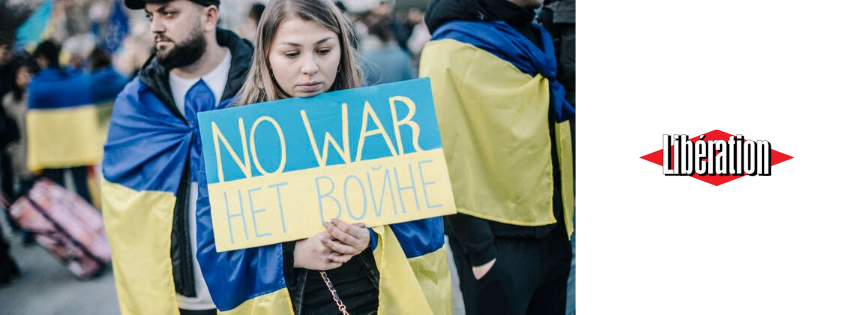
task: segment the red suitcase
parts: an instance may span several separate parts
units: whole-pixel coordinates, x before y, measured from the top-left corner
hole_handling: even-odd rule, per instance
[[[99,212],[79,196],[46,179],[40,179],[26,196],[19,198],[9,209],[11,217],[21,228],[35,234],[35,240],[56,258],[60,260],[74,275],[81,279],[87,279],[99,273],[109,262],[111,258],[111,252],[105,231],[102,217]]]

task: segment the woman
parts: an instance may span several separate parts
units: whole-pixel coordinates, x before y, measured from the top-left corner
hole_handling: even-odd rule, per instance
[[[12,159],[12,168],[14,172],[14,176],[19,188],[15,191],[14,196],[8,196],[15,200],[27,192],[32,185],[34,180],[34,176],[27,166],[26,143],[26,122],[25,118],[27,109],[27,87],[32,77],[38,70],[36,65],[32,63],[22,62],[15,67],[15,83],[11,92],[6,94],[2,99],[2,104],[7,114],[14,120],[18,127],[20,136],[19,141],[8,146],[7,149]]]
[[[339,312],[357,314],[449,314],[452,304],[446,253],[443,242],[443,225],[441,217],[367,229],[362,223],[350,224],[337,220],[326,225],[327,230],[304,240],[241,250],[216,253],[205,173],[200,175],[198,206],[198,260],[216,306],[221,312],[268,314],[331,314]],[[325,92],[361,87],[362,76],[354,46],[355,38],[351,24],[330,0],[277,0],[269,3],[259,23],[255,39],[256,45],[251,69],[245,84],[233,104],[237,106],[296,97],[310,97]]]
[[[2,164],[0,170],[3,174],[3,197],[10,198],[7,202],[13,202],[31,186],[33,176],[26,165],[26,142],[24,118],[27,107],[27,97],[26,92],[30,79],[37,69],[34,65],[24,62],[10,64],[14,80],[11,91],[2,96],[2,107],[0,107],[0,158]],[[9,253],[9,246],[5,238],[4,231],[0,227],[0,285],[7,283],[20,275],[20,269]],[[33,242],[33,234],[24,232],[24,240],[26,244]],[[8,220],[12,228],[16,232],[20,230],[13,220]],[[14,189],[12,178],[17,184],[18,189]],[[4,205],[0,201],[0,206],[6,207],[9,205]]]

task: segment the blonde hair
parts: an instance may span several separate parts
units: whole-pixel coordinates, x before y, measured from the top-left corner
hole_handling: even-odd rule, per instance
[[[333,91],[360,87],[363,80],[363,74],[358,61],[360,57],[356,51],[357,39],[351,21],[329,0],[272,0],[267,6],[262,15],[258,24],[254,42],[255,46],[251,68],[234,104],[238,106],[261,102],[278,100],[291,97],[276,83],[272,73],[268,58],[277,31],[281,24],[288,18],[300,18],[306,21],[312,21],[337,34],[341,47],[339,71],[329,91]]]

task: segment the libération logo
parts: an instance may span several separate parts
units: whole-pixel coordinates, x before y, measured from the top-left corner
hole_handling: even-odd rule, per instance
[[[794,158],[771,148],[769,140],[746,140],[742,134],[733,135],[719,130],[714,130],[689,139],[686,134],[663,134],[663,149],[640,157],[650,162],[663,166],[663,174],[667,176],[690,176],[716,186],[747,176],[772,176],[772,166]]]

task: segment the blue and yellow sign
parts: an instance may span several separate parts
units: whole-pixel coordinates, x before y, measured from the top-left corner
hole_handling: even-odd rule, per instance
[[[349,223],[362,222],[370,227],[452,214],[456,211],[433,104],[430,81],[426,78],[396,83],[327,93],[309,98],[296,98],[199,113],[199,119],[217,251],[224,251],[260,246],[305,238],[325,230],[322,223],[337,218]]]

